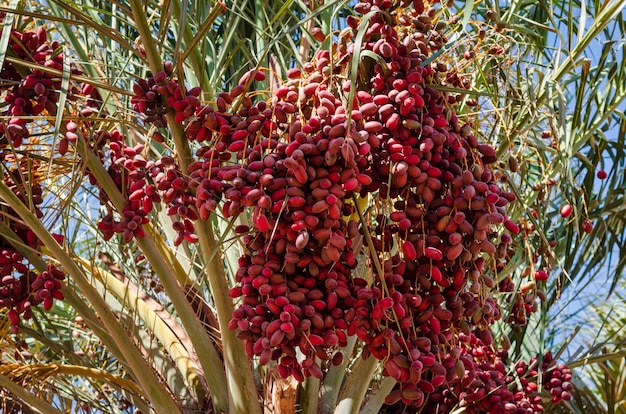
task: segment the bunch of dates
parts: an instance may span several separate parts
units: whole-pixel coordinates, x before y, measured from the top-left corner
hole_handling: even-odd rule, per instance
[[[56,52],[59,42],[49,41],[44,27],[39,27],[34,30],[11,30],[6,53],[34,65],[28,68],[18,67],[6,59],[0,71],[0,95],[5,103],[1,111],[3,120],[0,126],[0,157],[4,166],[1,179],[20,201],[31,208],[39,218],[44,217],[40,207],[43,202],[43,177],[38,172],[41,163],[19,152],[28,144],[35,117],[40,115],[55,116],[61,80],[47,72],[37,69],[35,65],[61,70],[63,66],[64,55]],[[0,237],[0,310],[5,310],[13,333],[18,333],[21,321],[33,318],[33,310],[41,304],[46,312],[53,307],[55,300],[63,300],[62,285],[66,275],[53,264],[49,262],[44,269],[37,269],[24,255],[24,250],[41,251],[41,242],[31,229],[15,218],[18,213],[7,207],[2,210],[4,232],[14,237]],[[80,91],[73,87],[69,94],[75,94]],[[63,236],[55,235],[58,241],[63,241]],[[80,72],[74,68],[72,74]]]
[[[81,138],[96,153],[126,201],[124,209],[118,211],[102,188],[99,194],[105,213],[97,225],[106,240],[117,236],[126,244],[146,235],[144,228],[158,204],[172,219],[173,245],[198,242],[195,224],[216,215],[233,220],[243,214],[250,224],[236,226],[245,247],[230,295],[238,303],[229,326],[245,344],[248,355],[264,365],[273,361],[282,377],[322,379],[329,366],[342,364],[348,336],[358,337],[363,357],[380,359],[384,375],[395,379],[397,384],[387,398],[386,412],[449,412],[461,406],[469,413],[532,413],[542,411],[541,387],[549,391],[554,402],[571,398],[571,372],[547,355],[526,364],[509,365],[507,340],[494,341],[491,328],[496,321],[521,325],[536,308],[531,302],[536,295],[516,296],[511,278],[498,274],[510,254],[519,228],[506,212],[515,197],[499,180],[496,150],[480,140],[476,125],[462,121],[455,111],[464,94],[446,92],[466,88],[463,76],[435,58],[447,41],[439,11],[445,6],[420,0],[406,1],[375,0],[357,3],[331,48],[319,50],[305,66],[288,70],[285,83],[263,100],[254,88],[267,77],[262,69],[249,70],[230,91],[215,94],[211,103],[203,102],[200,88],[188,88],[174,77],[172,63],[166,61],[163,70],[135,84],[131,103],[145,125],[165,133],[169,121],[181,125],[194,157],[184,162],[173,152],[154,160],[144,145],[132,144],[120,131],[104,131],[89,127],[89,113],[99,109],[97,92],[88,87],[80,91],[89,105],[80,122],[68,122],[59,152],[66,153]],[[6,249],[7,286],[38,287],[29,303],[41,299],[47,309],[52,298],[61,298],[58,288],[63,275],[52,268],[36,276],[19,266],[20,255]],[[55,81],[37,73],[38,78],[13,87],[9,109],[13,115],[55,111]],[[46,61],[46,37],[38,32],[22,36],[22,42],[40,51],[32,54],[55,66],[62,55]],[[21,118],[9,123],[2,139],[15,145],[29,137]],[[1,76],[20,78],[9,66]],[[505,316],[508,299],[515,311]],[[88,171],[92,184],[99,185],[95,177]]]

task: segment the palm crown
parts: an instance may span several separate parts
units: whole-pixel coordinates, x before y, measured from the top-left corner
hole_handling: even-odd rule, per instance
[[[3,107],[0,145],[3,156],[0,305],[5,312],[0,381],[6,411],[199,412],[365,412],[510,412],[619,410],[614,391],[621,386],[621,320],[599,308],[596,319],[610,326],[580,355],[555,340],[568,333],[553,327],[569,311],[562,298],[573,297],[592,283],[599,268],[611,266],[607,293],[621,289],[623,232],[623,2],[548,4],[518,2],[506,7],[414,1],[330,2],[129,2],[54,1],[48,4],[12,4],[3,9],[0,48]]]

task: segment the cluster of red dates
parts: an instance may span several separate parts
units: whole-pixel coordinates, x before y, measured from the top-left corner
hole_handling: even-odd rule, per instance
[[[27,69],[15,65],[6,59],[0,71],[0,95],[5,103],[1,111],[3,120],[0,124],[0,158],[4,166],[1,179],[25,205],[30,206],[39,218],[43,216],[40,206],[43,202],[42,176],[35,171],[37,162],[19,153],[28,142],[35,117],[44,113],[55,114],[61,80],[38,67],[61,69],[64,57],[63,53],[55,53],[59,43],[55,41],[49,42],[44,27],[33,30],[12,30],[8,41],[7,54],[33,64]],[[13,334],[18,332],[21,319],[30,319],[33,315],[33,308],[42,305],[45,310],[50,310],[55,300],[65,299],[61,289],[65,274],[51,263],[44,269],[37,269],[24,255],[24,249],[40,250],[42,244],[33,231],[17,219],[17,213],[10,208],[3,207],[1,214],[5,234],[12,234],[13,238],[0,237],[0,309],[6,309]],[[63,239],[61,235],[54,235],[59,241]],[[79,90],[73,89],[69,94],[75,94]],[[21,250],[15,247],[21,245]]]
[[[400,411],[445,413],[455,406],[465,406],[468,412],[536,412],[542,409],[535,378],[527,375],[524,389],[518,389],[517,377],[506,370],[507,352],[495,345],[489,327],[503,316],[497,290],[513,291],[509,278],[497,283],[492,272],[509,253],[509,246],[519,227],[507,217],[506,207],[516,196],[501,189],[492,166],[498,159],[492,147],[478,142],[471,125],[460,123],[453,107],[461,98],[443,92],[441,86],[459,79],[442,64],[425,62],[446,40],[432,22],[437,8],[418,1],[393,4],[387,1],[356,4],[355,10],[367,18],[349,17],[332,50],[318,51],[310,63],[287,72],[287,81],[266,100],[254,101],[249,93],[265,76],[261,70],[249,71],[231,91],[218,94],[214,105],[202,105],[198,88],[188,90],[171,77],[168,68],[135,86],[134,105],[148,123],[166,124],[164,115],[172,107],[189,140],[199,143],[187,180],[178,172],[168,181],[181,180],[176,197],[169,204],[168,212],[193,211],[204,221],[215,211],[227,219],[247,212],[252,226],[238,226],[246,247],[230,296],[242,299],[229,325],[246,344],[248,355],[259,357],[261,365],[275,360],[281,376],[323,378],[326,361],[338,364],[344,359],[340,350],[350,334],[363,341],[364,353],[384,361],[384,375],[393,377],[399,383],[386,401]],[[194,241],[193,219],[180,213],[180,240]],[[513,323],[523,323],[533,306],[515,301]],[[373,53],[379,58],[362,57],[356,77],[350,72],[353,59]],[[360,278],[353,273],[361,259],[368,269]],[[359,200],[368,200],[372,210],[358,213]],[[365,30],[358,52],[355,48],[357,32]],[[570,397],[564,388],[553,400]],[[543,377],[559,373],[546,367]]]
[[[68,123],[59,149],[62,154],[82,136],[99,157],[128,203],[122,211],[116,211],[104,190],[99,195],[108,212],[97,225],[107,240],[119,233],[125,243],[145,235],[143,228],[158,202],[174,220],[175,244],[197,242],[194,222],[208,219],[214,212],[227,219],[246,213],[252,226],[237,226],[245,245],[230,297],[241,298],[228,329],[236,329],[250,357],[258,357],[261,364],[276,361],[280,376],[323,378],[328,363],[341,364],[348,336],[355,335],[362,341],[363,355],[383,361],[383,375],[395,378],[397,385],[387,398],[387,412],[421,412],[446,413],[461,405],[469,413],[535,413],[543,410],[537,382],[550,391],[554,402],[571,398],[571,372],[544,355],[541,370],[535,360],[509,370],[507,351],[495,344],[489,327],[503,317],[501,292],[512,292],[515,286],[507,275],[497,282],[495,273],[507,257],[518,226],[508,218],[506,207],[516,196],[502,189],[493,166],[498,159],[493,147],[478,141],[472,125],[460,121],[454,109],[462,97],[445,92],[446,87],[462,87],[461,77],[429,58],[446,44],[442,26],[434,21],[440,6],[418,0],[397,2],[376,0],[358,3],[348,21],[330,50],[319,50],[308,64],[288,71],[287,81],[266,100],[253,100],[254,83],[266,80],[263,70],[250,70],[231,91],[217,94],[214,104],[203,104],[199,88],[188,89],[174,78],[172,64],[134,86],[132,104],[146,124],[166,129],[168,111],[173,111],[196,155],[184,172],[174,154],[151,161],[142,145],[131,146],[120,131],[94,131],[86,127],[91,110],[82,115],[86,121]],[[2,240],[0,306],[8,308],[11,321],[17,326],[20,314],[29,317],[29,307],[42,302],[47,310],[52,306],[52,298],[63,299],[59,289],[63,274],[51,266],[39,275],[30,270],[21,256]],[[18,147],[29,135],[24,116],[56,111],[58,80],[34,68],[26,77],[6,63],[1,78],[13,81],[3,98],[11,104],[3,111],[17,117],[2,125],[1,145]],[[61,67],[63,55],[50,53],[57,47],[42,30],[14,34],[9,47],[19,56],[45,66]],[[534,307],[517,296],[507,323],[523,324]],[[35,249],[37,238],[16,223],[15,231]],[[25,184],[17,173],[6,176],[19,196]],[[81,91],[96,110],[98,95],[88,86]],[[358,73],[352,73],[353,60],[358,59]]]

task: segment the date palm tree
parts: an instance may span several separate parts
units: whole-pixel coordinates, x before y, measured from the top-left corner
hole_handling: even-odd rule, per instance
[[[7,290],[0,299],[0,393],[3,412],[312,413],[403,412],[386,398],[397,386],[383,360],[362,357],[370,352],[355,335],[348,337],[336,361],[320,363],[323,379],[311,375],[300,382],[250,354],[232,322],[234,311],[242,302],[229,290],[240,282],[241,254],[247,250],[245,235],[261,218],[248,212],[230,217],[219,208],[190,231],[164,204],[118,231],[115,222],[129,201],[124,174],[112,175],[116,164],[132,158],[131,168],[166,171],[175,157],[179,169],[170,180],[192,176],[196,145],[186,139],[191,113],[179,119],[173,105],[162,103],[143,109],[136,98],[160,72],[186,86],[186,94],[222,113],[220,101],[243,85],[252,101],[271,101],[295,71],[317,61],[320,51],[341,50],[342,35],[356,19],[355,10],[367,3],[328,1],[102,1],[97,0],[32,2],[13,1],[1,7],[0,54],[3,105],[0,144],[4,179],[0,186],[0,239],[2,243],[3,289],[18,278],[23,281],[62,269],[66,276],[54,300],[44,298],[17,322]],[[605,1],[491,2],[426,3],[428,18],[411,23],[428,35],[434,51],[424,64],[447,67],[448,79],[428,87],[452,97],[456,115],[471,126],[479,141],[496,148],[496,175],[503,188],[517,197],[507,212],[521,229],[504,261],[489,276],[496,286],[509,281],[512,287],[496,294],[504,315],[490,327],[494,343],[508,348],[510,367],[549,351],[573,370],[572,400],[553,404],[545,387],[537,389],[547,412],[621,412],[620,391],[624,382],[624,339],[618,335],[625,319],[595,309],[589,287],[612,304],[619,303],[626,259],[624,154],[626,82],[624,0]],[[379,258],[369,232],[381,224],[375,216],[385,197],[355,195],[352,217],[364,229],[351,243],[364,253],[352,271],[355,278],[367,278]],[[30,116],[18,112],[10,89],[31,74],[47,80],[48,105]],[[350,56],[345,101],[350,101],[368,74],[384,62],[383,56],[366,49]],[[574,316],[596,312],[599,324],[598,338],[573,324]],[[368,12],[355,30],[354,49],[359,50],[375,11]],[[98,146],[105,137],[127,148],[121,156],[110,146]],[[14,266],[13,253],[29,266],[26,273]],[[38,37],[36,50],[29,49],[26,32]],[[513,309],[521,304],[528,311],[516,321]],[[452,405],[448,412],[465,412],[465,408]],[[13,138],[24,130],[22,142]]]

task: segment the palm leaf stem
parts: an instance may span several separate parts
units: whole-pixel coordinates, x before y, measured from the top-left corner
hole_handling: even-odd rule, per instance
[[[82,317],[86,324],[110,350],[113,355],[115,355],[119,363],[124,366],[127,370],[131,371],[124,354],[115,342],[107,330],[103,325],[102,321],[75,291],[64,283],[62,289],[66,302]],[[46,263],[37,252],[26,246],[6,224],[0,222],[0,235],[10,242],[14,248],[41,272],[46,269]]]
[[[191,31],[191,27],[189,24],[185,24],[182,31],[184,44],[186,48],[187,52],[181,53],[179,58],[189,57],[192,70],[196,78],[189,78],[189,81],[198,84],[193,86],[200,86],[205,93],[210,97],[214,96],[214,91],[207,73],[207,71],[200,55],[200,48],[196,47],[193,47],[194,41],[194,36]],[[181,4],[179,0],[172,0],[171,3],[174,16],[181,16]],[[221,6],[217,1],[213,6],[212,10],[207,21],[215,20],[218,12],[221,8]],[[181,24],[180,20],[178,23]]]
[[[131,370],[131,375],[138,381],[146,396],[152,403],[157,413],[173,413],[178,411],[178,406],[171,395],[163,392],[163,388],[158,378],[143,358],[135,346],[129,346],[128,335],[106,303],[97,293],[91,285],[87,277],[73,260],[71,256],[64,250],[34,214],[19,199],[4,182],[0,182],[0,198],[18,214],[37,236],[54,257],[58,260],[80,290],[95,309],[102,321],[126,359]]]
[[[197,318],[193,309],[181,288],[179,282],[183,283],[186,278],[185,274],[180,274],[181,267],[172,254],[166,254],[159,246],[156,241],[160,239],[149,226],[145,226],[146,237],[135,240],[151,264],[152,268],[158,276],[193,344],[196,350],[202,369],[205,374],[212,397],[216,409],[227,410],[227,390],[223,386],[226,382],[225,374],[221,367],[221,360],[212,342],[201,321]],[[83,155],[90,170],[94,175],[117,209],[121,211],[125,205],[125,200],[110,176],[100,162],[96,155],[87,149],[84,142],[78,141],[78,149]]]
[[[333,412],[333,410],[337,403],[337,399],[344,379],[346,374],[347,367],[351,360],[350,356],[353,354],[353,351],[357,341],[356,335],[348,337],[347,344],[341,351],[345,357],[339,366],[331,366],[324,378],[321,391],[321,398],[320,405],[322,414],[329,414]]]
[[[54,407],[48,402],[42,398],[38,398],[25,388],[18,385],[4,375],[0,374],[0,386],[19,398],[25,403],[42,414],[64,414]]]
[[[368,389],[372,378],[379,366],[380,361],[371,356],[367,359],[361,358],[356,362],[354,367],[348,378],[341,394],[337,405],[334,414],[355,414],[359,413],[360,408]]]
[[[207,392],[201,380],[203,376],[199,371],[195,362],[190,356],[193,352],[183,346],[181,339],[173,332],[171,324],[174,322],[170,320],[168,325],[139,295],[136,286],[129,286],[130,282],[125,283],[109,272],[94,266],[86,260],[78,258],[79,263],[93,275],[119,300],[139,317],[161,343],[165,349],[169,353],[188,384],[193,389],[195,397],[202,399]],[[163,308],[160,313],[167,313]]]
[[[552,84],[557,84],[562,78],[566,74],[577,64],[577,61],[590,44],[607,26],[626,6],[626,0],[615,0],[608,4],[603,9],[597,16],[589,30],[587,32],[570,52],[565,60],[549,77],[545,79],[541,91],[537,96],[535,100],[536,108],[544,104],[549,95],[547,87]],[[521,133],[533,123],[530,122],[531,112],[526,112],[516,123],[513,130]],[[506,146],[504,142],[498,152],[501,154]]]
[[[302,414],[314,414],[318,413],[319,397],[320,385],[321,381],[317,378],[311,376],[311,377],[306,378],[302,386],[302,390],[300,398],[300,409]]]
[[[392,391],[396,384],[395,378],[390,377],[386,377],[382,382],[379,387],[370,397],[365,404],[360,414],[375,414],[380,413],[382,407],[385,401],[386,396]]]

